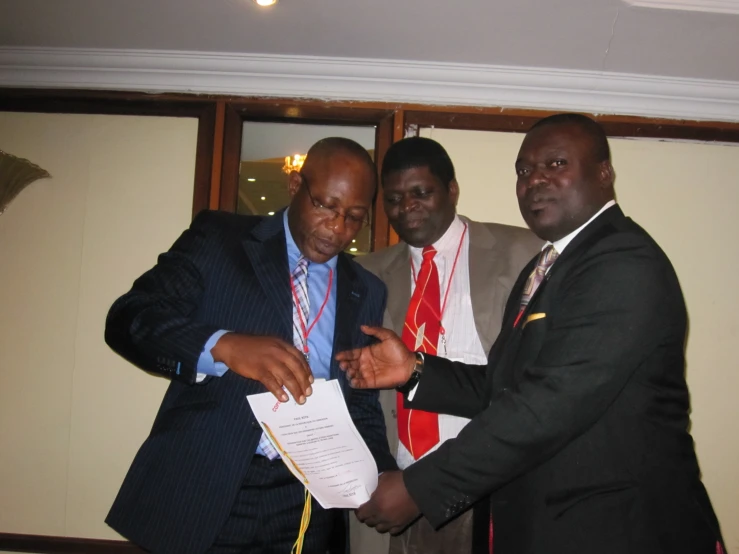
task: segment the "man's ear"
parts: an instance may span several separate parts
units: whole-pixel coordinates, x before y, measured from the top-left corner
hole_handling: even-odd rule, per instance
[[[602,189],[603,188],[612,188],[614,184],[615,178],[615,172],[612,165],[610,161],[605,160],[600,163],[599,170],[599,176]]]
[[[299,172],[292,170],[288,177],[288,192],[291,200],[297,193],[299,189],[303,182],[303,177]]]
[[[458,202],[459,196],[459,187],[456,179],[452,179],[449,183],[448,188],[448,193],[451,203],[456,207]]]

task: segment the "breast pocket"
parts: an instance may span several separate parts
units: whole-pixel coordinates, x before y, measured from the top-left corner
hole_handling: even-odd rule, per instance
[[[521,328],[518,339],[518,343],[515,347],[515,360],[516,374],[535,363],[544,344],[549,325],[549,321],[545,312],[531,312],[524,315],[522,320],[519,324]]]
[[[522,324],[522,329],[524,329],[530,324],[535,322],[539,322],[544,323],[543,319],[546,319],[546,313],[542,312],[531,313],[526,315]]]

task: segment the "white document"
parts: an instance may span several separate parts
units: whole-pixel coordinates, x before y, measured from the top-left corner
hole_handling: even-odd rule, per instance
[[[255,417],[293,475],[302,482],[323,508],[357,508],[368,500],[378,483],[377,467],[370,451],[351,419],[337,380],[319,380],[312,384],[313,392],[301,406],[292,399],[282,404],[269,392],[247,396]]]

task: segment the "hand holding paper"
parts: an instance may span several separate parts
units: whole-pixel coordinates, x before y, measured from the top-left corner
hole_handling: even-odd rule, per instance
[[[337,380],[323,381],[318,380],[313,385],[313,393],[301,406],[291,399],[285,403],[278,402],[272,392],[247,396],[255,417],[282,457],[288,468],[306,487],[323,508],[356,508],[368,501],[372,492],[376,489],[378,480],[376,462],[351,419]]]
[[[382,474],[379,479],[379,485],[371,496],[370,500],[359,508],[356,513],[358,520],[382,533],[386,532],[397,534],[401,532],[421,514],[415,502],[408,492],[404,484],[402,471],[389,471]]]

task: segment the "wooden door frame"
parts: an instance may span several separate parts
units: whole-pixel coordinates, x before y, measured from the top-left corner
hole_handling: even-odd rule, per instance
[[[272,99],[255,99],[251,100],[223,101],[223,134],[220,181],[212,185],[212,189],[219,188],[217,193],[212,194],[212,198],[218,197],[217,207],[211,204],[211,208],[232,212],[236,211],[238,193],[243,127],[244,122],[251,121],[324,125],[371,125],[375,127],[375,158],[378,169],[378,182],[385,153],[392,143],[398,140],[398,128],[401,132],[404,126],[402,109],[386,104],[331,103],[319,101]],[[378,191],[374,206],[371,233],[371,247],[374,252],[392,243],[394,233],[388,225],[382,202],[381,190]],[[216,145],[216,157],[219,150]]]

